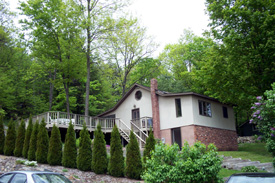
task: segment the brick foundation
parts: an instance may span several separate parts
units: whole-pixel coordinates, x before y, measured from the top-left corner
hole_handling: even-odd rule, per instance
[[[237,138],[237,134],[236,131],[221,129],[208,127],[200,126],[195,126],[195,139],[198,141],[200,141],[206,145],[213,143],[216,145],[219,150],[224,151],[234,151],[238,150]]]
[[[171,145],[172,144],[172,140],[171,129],[165,129],[167,130],[162,130],[160,131],[161,135],[162,136],[160,137],[165,139],[165,144],[167,144]]]
[[[193,125],[189,125],[191,126],[185,126],[181,127],[181,131],[182,147],[186,141],[187,141],[189,145],[193,145],[196,141],[195,136],[195,126]]]

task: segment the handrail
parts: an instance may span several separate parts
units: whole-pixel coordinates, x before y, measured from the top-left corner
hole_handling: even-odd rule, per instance
[[[131,121],[131,124],[135,127],[137,127],[135,128],[139,130],[138,131],[142,134],[147,138],[148,138],[148,135],[147,135],[139,128]],[[137,132],[133,132],[137,135],[135,136],[139,136],[137,137],[143,142],[146,143],[143,139],[140,138],[142,137],[139,137],[140,136],[135,133]]]

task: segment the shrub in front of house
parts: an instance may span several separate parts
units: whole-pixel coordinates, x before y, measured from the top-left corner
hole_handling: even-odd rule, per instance
[[[140,151],[139,145],[135,135],[133,131],[131,131],[130,134],[130,139],[129,143],[126,148],[126,166],[125,173],[127,177],[135,179],[140,179],[140,178],[142,171],[142,163]]]
[[[149,135],[147,139],[146,140],[145,148],[143,154],[143,162],[146,163],[146,159],[150,159],[151,157],[151,153],[154,149],[155,147],[156,141],[153,134],[152,129],[150,129]]]
[[[0,118],[0,154],[4,154],[4,150],[5,138],[4,125],[3,121],[3,117],[1,115]]]
[[[108,171],[110,175],[117,177],[123,177],[124,175],[124,160],[122,147],[121,140],[120,136],[119,131],[116,124],[112,130],[111,135],[110,153],[110,157]]]
[[[84,123],[83,126],[83,128],[80,133],[80,136],[79,141],[80,139],[79,146],[79,152],[77,158],[77,167],[78,169],[83,171],[87,171],[91,170],[92,156],[91,141],[89,133],[86,126],[86,123]]]
[[[49,149],[48,153],[47,162],[51,165],[61,165],[62,157],[62,144],[60,132],[57,126],[54,123],[51,133],[51,135],[49,143]]]
[[[37,142],[36,155],[36,159],[38,163],[47,163],[48,150],[49,146],[49,139],[48,132],[46,128],[46,124],[44,118],[43,118],[39,126],[39,130],[37,136]]]
[[[22,119],[20,125],[21,126],[19,126],[16,139],[15,147],[14,152],[14,156],[18,157],[22,157],[22,154],[24,142],[25,136],[25,123]]]
[[[108,163],[107,158],[106,143],[105,141],[103,132],[101,131],[101,127],[99,123],[95,132],[95,136],[93,145],[92,154],[92,165],[91,167],[93,171],[97,174],[103,174],[107,172]]]
[[[7,135],[5,139],[4,151],[4,155],[8,156],[12,156],[15,148],[16,137],[15,122],[12,120],[10,120],[8,126]]]
[[[30,115],[29,120],[25,136],[23,148],[22,155],[24,158],[28,158],[28,153],[30,141],[32,130],[33,129],[32,116],[31,117]]]
[[[62,159],[62,165],[65,167],[72,168],[76,168],[77,166],[76,162],[77,160],[77,152],[76,143],[75,132],[72,124],[70,121],[69,127],[68,127],[65,139],[65,143],[64,148]]]
[[[31,161],[35,161],[36,159],[36,153],[37,141],[37,137],[39,128],[39,124],[37,120],[33,127],[30,139],[30,142],[28,152],[28,160]]]
[[[187,142],[183,146],[181,152],[178,145],[176,144],[170,146],[160,143],[155,146],[155,149],[152,153],[152,157],[146,161],[145,168],[142,178],[147,182],[167,182],[165,183],[172,182],[222,182],[222,179],[217,175],[221,169],[222,160],[217,153],[217,149],[214,144],[210,144],[206,149],[206,146],[200,142],[196,142],[191,148]]]

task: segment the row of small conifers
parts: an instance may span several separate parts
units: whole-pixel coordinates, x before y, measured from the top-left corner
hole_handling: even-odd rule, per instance
[[[7,132],[5,137],[3,121],[4,120],[0,119],[0,153],[9,156],[23,157],[28,159],[30,161],[36,161],[39,163],[54,165],[61,165],[70,168],[76,168],[83,171],[93,171],[97,174],[105,174],[107,173],[113,176],[120,177],[124,176],[135,179],[140,179],[142,171],[142,163],[139,146],[135,135],[131,132],[130,137],[130,141],[126,149],[126,162],[124,159],[122,146],[119,132],[116,126],[113,129],[111,135],[110,152],[110,156],[107,156],[106,145],[103,132],[102,133],[100,124],[96,128],[94,141],[91,141],[89,133],[85,124],[83,125],[83,129],[80,133],[80,137],[79,148],[77,149],[74,129],[72,124],[70,124],[66,134],[64,147],[62,149],[62,143],[59,129],[54,125],[52,129],[50,138],[49,139],[45,121],[33,123],[30,116],[29,124],[26,131],[23,119],[17,129],[14,121],[10,120],[8,126]],[[147,137],[143,159],[144,163],[150,155],[150,151],[155,147],[155,140],[151,131],[148,139]]]

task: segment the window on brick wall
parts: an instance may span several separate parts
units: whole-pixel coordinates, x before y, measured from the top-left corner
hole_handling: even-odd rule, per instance
[[[211,117],[212,116],[211,105],[210,103],[204,101],[200,101],[199,99],[198,103],[199,101],[199,114],[205,116]]]
[[[227,107],[224,106],[222,107],[223,111],[223,116],[224,118],[228,118],[228,112]]]
[[[181,104],[181,100],[179,99],[175,99],[176,113],[176,117],[181,117],[182,115]]]

